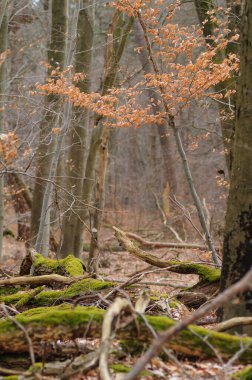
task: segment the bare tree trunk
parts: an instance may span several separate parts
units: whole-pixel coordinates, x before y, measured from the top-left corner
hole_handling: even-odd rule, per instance
[[[215,8],[213,0],[194,0],[199,20],[202,26],[204,35],[206,40],[206,43],[212,45],[213,43],[215,25],[210,18],[208,12]],[[227,167],[229,172],[231,171],[233,156],[232,149],[234,139],[235,127],[235,121],[231,114],[228,118],[222,118],[220,122],[221,122],[222,135],[225,154]],[[239,19],[241,6],[237,4],[232,0],[227,0],[227,6],[231,8],[231,14],[229,22],[229,28],[231,31],[231,36],[237,33]],[[223,82],[219,83],[215,86],[216,92],[225,94],[228,90],[235,89],[236,85],[235,77],[234,76]],[[230,53],[238,53],[239,45],[238,43],[230,42],[227,46],[224,52],[220,51],[216,58],[218,60],[222,60]],[[219,104],[220,111],[225,111],[225,113],[230,114],[230,107],[234,112],[235,108],[236,98],[235,94],[230,95],[230,104],[220,103]]]
[[[37,152],[36,177],[31,217],[31,243],[34,244],[37,238],[40,222],[40,218],[42,211],[43,201],[46,187],[46,183],[44,180],[49,178],[50,168],[55,144],[54,137],[51,130],[58,125],[60,111],[62,106],[59,96],[51,95],[45,98],[45,107],[46,111],[40,126],[40,140]],[[51,73],[51,70],[58,67],[61,69],[65,66],[67,31],[67,0],[52,0],[52,16],[51,39],[48,49],[48,59],[50,66],[48,73],[49,77]],[[47,219],[44,225],[44,235],[48,237],[49,235],[50,223],[50,214],[48,209],[46,213]]]
[[[188,161],[183,146],[180,135],[179,130],[175,123],[174,117],[170,111],[169,104],[162,98],[163,106],[167,116],[168,124],[172,131],[175,138],[176,143],[178,151],[182,161],[183,167],[190,189],[192,198],[194,202],[198,215],[200,223],[205,235],[205,239],[208,247],[211,252],[213,261],[215,264],[219,266],[219,259],[213,243],[212,238],[208,229],[203,209],[203,206],[197,193],[192,175]],[[153,53],[146,26],[141,16],[141,12],[136,12],[140,24],[143,30],[145,40],[149,57],[155,74],[160,76],[160,70],[157,62]],[[161,94],[165,94],[165,91],[161,84],[158,88]]]
[[[164,187],[168,185],[172,193],[176,194],[177,187],[175,171],[174,164],[174,158],[172,154],[167,122],[163,124],[158,124],[157,127],[159,139],[163,157],[163,169]],[[146,48],[142,48],[138,54],[143,70],[145,74],[153,72],[152,66],[151,66]],[[148,91],[152,106],[153,112],[155,114],[161,113],[163,110],[160,101],[156,92],[150,89]],[[138,47],[145,47],[145,42],[143,32],[138,20],[136,20],[134,24],[134,29],[135,39]]]
[[[251,101],[252,97],[252,26],[251,22],[252,16],[252,4],[250,0],[246,0],[242,18],[241,47],[241,58],[240,75],[238,85],[236,118],[234,148],[233,148],[234,156],[231,177],[230,192],[229,192],[223,250],[223,265],[221,279],[221,290],[226,289],[238,281],[248,272],[252,265],[252,180],[252,105]],[[228,302],[223,306],[222,313],[222,319],[226,320],[236,316],[251,316],[252,310],[252,290],[239,297],[239,302]],[[252,328],[245,328],[240,332],[251,334]]]
[[[133,24],[133,18],[129,18],[120,12],[116,10],[108,35],[111,40],[107,42],[107,47],[105,63],[105,72],[102,91],[102,95],[106,94],[109,88],[111,88],[115,83],[119,63],[121,58],[130,32]],[[104,131],[104,126],[100,123],[101,117],[96,117],[95,122],[95,128],[93,128],[86,166],[85,173],[85,177],[83,183],[83,188],[82,201],[88,205],[91,199],[94,182],[94,171],[99,148],[102,142],[102,138]],[[81,216],[77,222],[74,245],[74,254],[79,257],[83,250],[83,234],[84,226],[83,221],[87,220],[88,212],[88,207],[82,207],[79,214]],[[101,184],[104,181],[100,181]]]
[[[97,257],[98,259],[99,245],[99,235],[101,224],[104,207],[105,195],[105,182],[107,169],[108,157],[108,144],[110,132],[108,127],[104,127],[101,143],[99,149],[99,162],[97,174],[95,193],[94,210],[94,216],[93,220],[91,241],[90,248],[88,264],[88,272],[97,272],[98,266]]]
[[[26,242],[29,240],[30,234],[29,217],[30,209],[23,194],[23,191],[21,191],[20,186],[17,184],[15,175],[11,173],[7,173],[7,182],[10,187],[12,200],[13,200],[13,206],[17,216],[18,232],[17,239]]]
[[[4,16],[6,15],[7,7],[8,0],[1,0],[0,5],[0,28],[1,30],[3,19],[4,21]]]
[[[3,133],[4,129],[5,117],[5,98],[4,94],[6,93],[7,83],[7,64],[6,57],[0,66],[0,94],[1,98],[0,105],[1,110],[0,111],[0,133]],[[3,15],[1,15],[2,20],[0,26],[0,54],[1,54],[7,51],[8,43],[8,11],[7,4],[5,4],[4,11]],[[2,258],[3,231],[4,225],[4,179],[3,175],[0,175],[0,262]]]
[[[74,254],[74,244],[75,230],[77,223],[79,210],[82,206],[79,202],[82,196],[83,179],[84,173],[86,138],[89,121],[89,111],[79,107],[73,108],[74,116],[70,129],[70,149],[68,159],[68,164],[66,169],[67,173],[67,189],[72,195],[72,199],[69,199],[67,207],[72,206],[63,216],[62,237],[60,251],[61,257],[66,257],[69,253]],[[85,78],[76,84],[82,92],[89,92],[89,74],[92,56],[93,32],[93,28],[91,18],[88,13],[86,8],[89,1],[83,1],[83,7],[79,12],[78,18],[76,47],[75,60],[75,72],[85,74]]]

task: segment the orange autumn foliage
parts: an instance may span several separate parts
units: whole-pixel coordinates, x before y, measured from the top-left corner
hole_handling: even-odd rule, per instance
[[[239,70],[239,60],[235,54],[226,55],[222,54],[228,43],[237,41],[238,35],[229,38],[229,31],[224,20],[218,20],[214,12],[209,14],[216,26],[215,35],[212,45],[206,45],[201,28],[197,25],[187,27],[181,26],[174,22],[175,13],[180,11],[179,1],[167,6],[165,0],[156,0],[154,6],[147,0],[121,0],[110,2],[110,5],[125,13],[136,18],[140,17],[150,42],[151,50],[159,67],[158,71],[144,75],[133,87],[122,83],[118,88],[111,88],[107,94],[102,96],[98,93],[82,93],[75,84],[77,80],[83,78],[83,74],[75,73],[70,80],[69,71],[73,68],[69,68],[63,72],[54,71],[53,76],[48,79],[46,84],[38,84],[37,88],[43,95],[52,94],[61,95],[76,106],[88,108],[106,119],[105,123],[110,126],[125,127],[133,126],[138,127],[144,124],[162,123],[167,116],[167,112],[160,112],[153,115],[151,104],[143,105],[140,99],[144,97],[146,92],[151,89],[158,93],[160,100],[164,101],[169,111],[169,115],[175,116],[184,108],[189,106],[192,101],[209,97],[217,99],[230,96],[230,92],[216,94],[212,92],[213,87],[220,82],[225,82]],[[143,46],[135,48],[135,54],[139,54]]]

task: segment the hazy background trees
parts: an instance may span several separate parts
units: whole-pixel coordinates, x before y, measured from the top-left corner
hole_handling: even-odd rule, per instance
[[[22,182],[16,190],[33,198],[32,204],[24,200],[25,206],[22,213],[16,208],[17,218],[28,218],[31,209],[31,235],[26,244],[35,244],[41,224],[43,234],[36,243],[43,245],[42,251],[47,255],[50,244],[62,256],[72,253],[78,256],[82,253],[83,240],[92,241],[91,250],[97,249],[97,233],[101,226],[115,224],[146,234],[160,233],[162,239],[189,241],[202,238],[184,215],[188,215],[199,229],[196,213],[175,145],[173,136],[163,126],[147,125],[139,129],[134,128],[106,130],[101,119],[88,110],[71,107],[66,121],[66,104],[57,96],[41,97],[35,90],[36,82],[43,83],[48,76],[58,76],[57,70],[72,64],[68,74],[85,73],[77,85],[81,91],[95,91],[103,94],[112,86],[132,85],[152,70],[144,47],[138,54],[136,48],[143,44],[143,36],[139,25],[102,2],[82,1],[8,1],[7,7],[10,17],[8,34],[10,49],[8,68],[5,78],[8,84],[8,98],[2,97],[5,91],[1,90],[1,101],[5,106],[5,117],[4,132],[13,131],[19,138],[17,157],[9,163],[7,169],[16,172]],[[199,103],[195,102],[187,109],[182,111],[177,119],[186,153],[191,166],[196,187],[204,204],[210,230],[217,242],[221,241],[228,173],[225,165],[219,114],[219,104],[211,100]],[[196,4],[184,2],[174,21],[185,26],[199,23]],[[56,171],[50,179],[50,168],[64,124],[66,132],[63,138]],[[154,91],[141,99],[142,105],[151,101],[154,114],[160,106]],[[5,228],[13,227],[13,214],[5,213]],[[49,194],[43,213],[41,212],[46,186]],[[5,202],[10,201],[9,188],[5,187]],[[104,228],[98,244],[102,242]]]

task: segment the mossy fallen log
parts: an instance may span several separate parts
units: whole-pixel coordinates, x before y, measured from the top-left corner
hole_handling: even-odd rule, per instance
[[[9,295],[4,295],[0,296],[0,301],[8,305],[16,305],[16,307],[22,307],[23,305],[31,307],[40,306],[48,306],[58,304],[78,296],[103,290],[115,286],[115,283],[107,281],[103,281],[91,278],[86,278],[76,282],[69,286],[63,289],[57,290],[45,290],[41,287],[31,290],[22,291]]]
[[[43,355],[43,350],[44,344],[58,340],[64,341],[80,337],[95,338],[101,337],[101,328],[105,311],[94,307],[83,307],[79,306],[74,308],[70,305],[63,304],[58,306],[31,309],[14,317],[27,331],[32,341],[34,351],[39,355]],[[230,335],[225,333],[219,333],[197,326],[190,326],[166,343],[166,347],[172,348],[177,352],[192,356],[203,357],[215,357],[217,351],[223,359],[232,357],[242,346],[249,346],[239,357],[239,362],[251,363],[252,359],[252,338],[248,338]],[[0,321],[0,351],[3,353],[17,353],[28,352],[28,344],[23,332],[10,319]],[[119,339],[128,339],[134,336],[136,340],[145,342],[152,340],[152,335],[149,329],[141,318],[138,318],[138,329],[135,322],[130,323],[129,325],[120,329],[117,334]],[[148,322],[158,333],[173,326],[176,322],[166,317],[145,316]],[[211,348],[215,347],[215,352]]]
[[[200,279],[206,283],[213,283],[219,281],[220,277],[220,269],[214,267],[206,264],[194,263],[189,261],[185,261],[181,262],[173,259],[169,260],[161,260],[154,256],[155,255],[150,254],[136,246],[127,236],[124,232],[114,226],[115,235],[119,242],[129,253],[151,265],[161,268],[166,268],[170,271],[182,274],[194,274],[199,275]]]

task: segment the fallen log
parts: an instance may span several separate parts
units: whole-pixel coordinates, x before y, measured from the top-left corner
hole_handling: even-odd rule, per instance
[[[1,280],[0,281],[0,287],[3,286],[8,286],[27,285],[35,285],[48,284],[57,283],[66,284],[70,284],[74,281],[72,278],[63,276],[56,274],[50,274],[52,275],[31,276],[21,276],[8,278]]]
[[[220,269],[214,267],[210,264],[200,263],[195,263],[188,261],[181,262],[173,259],[169,260],[161,260],[139,248],[127,237],[126,233],[115,227],[113,227],[117,239],[124,249],[134,256],[142,260],[151,265],[161,268],[166,268],[170,271],[182,274],[194,274],[199,275],[200,279],[206,283],[211,283],[218,282],[220,278]]]
[[[81,337],[85,334],[85,338],[100,338],[103,319],[106,311],[93,307],[84,307],[78,306],[73,309],[71,305],[63,304],[59,306],[45,307],[32,309],[15,316],[16,321],[25,328],[31,339],[34,351],[37,355],[42,356],[45,345],[59,340],[65,341]],[[252,360],[252,338],[247,338],[235,336],[229,334],[216,332],[198,326],[190,325],[188,328],[182,331],[165,344],[165,347],[171,348],[177,352],[192,356],[203,358],[214,357],[215,353],[211,347],[215,348],[223,359],[227,359],[231,357],[240,349],[241,345],[248,347],[239,358],[239,362],[250,363]],[[28,353],[29,347],[23,331],[15,324],[10,319],[0,321],[0,350],[3,354]],[[125,327],[121,328],[117,333],[118,339],[134,339],[138,342],[142,342],[151,341],[153,337],[149,328],[143,320],[138,318],[138,329],[134,321]],[[148,323],[157,333],[168,329],[176,324],[176,322],[166,317],[146,316]]]

